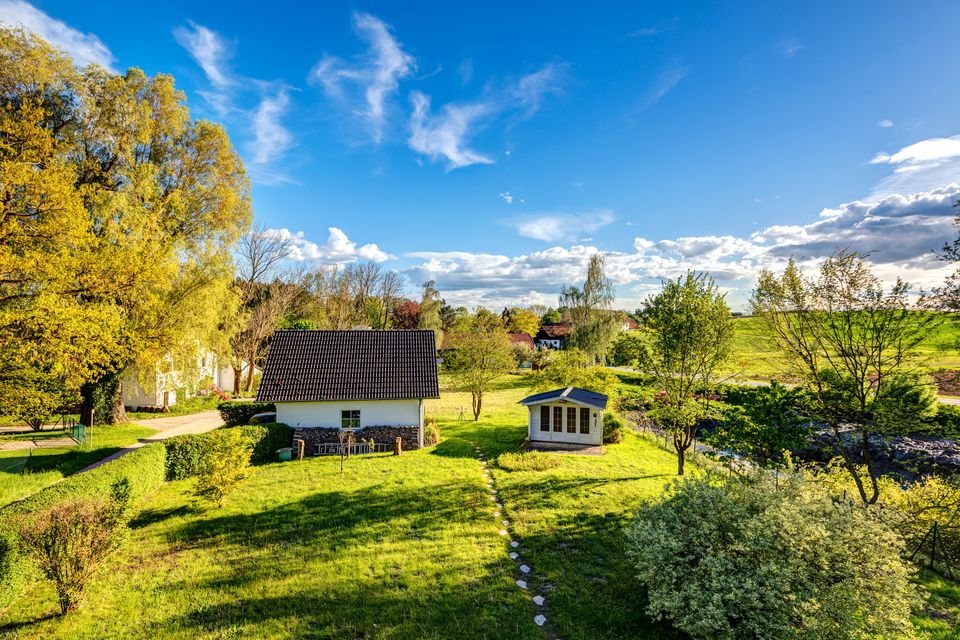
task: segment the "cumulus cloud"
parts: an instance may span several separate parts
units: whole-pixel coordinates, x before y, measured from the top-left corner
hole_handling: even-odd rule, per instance
[[[551,213],[535,214],[508,221],[507,224],[516,228],[519,235],[547,242],[569,241],[581,236],[585,233],[591,233],[613,222],[614,218],[613,212],[608,210],[577,213]]]
[[[350,63],[336,56],[326,56],[320,60],[311,72],[311,79],[321,84],[328,95],[352,109],[356,115],[368,125],[374,143],[382,142],[387,116],[387,100],[398,92],[400,80],[411,75],[416,70],[416,59],[404,51],[386,23],[368,13],[358,12],[353,15],[353,25],[358,37],[368,45],[367,53]]]
[[[919,141],[904,147],[892,153],[882,152],[875,155],[871,160],[871,164],[888,165],[895,167],[893,173],[880,181],[870,197],[880,198],[899,193],[916,193],[930,190],[953,181],[960,175],[960,134],[950,137],[932,138]]]
[[[95,34],[82,32],[51,16],[24,0],[0,0],[0,23],[12,27],[22,27],[34,33],[55,47],[69,54],[78,66],[97,64],[113,71],[114,57],[110,50]]]
[[[393,257],[389,254],[383,251],[375,244],[368,244],[360,246],[349,238],[344,231],[336,227],[328,227],[328,239],[322,245],[306,239],[303,231],[293,232],[285,228],[271,229],[267,232],[273,235],[290,241],[290,248],[287,258],[297,261],[313,261],[329,264],[342,264],[354,262],[358,260],[366,260],[374,262],[383,262]]]
[[[411,149],[427,156],[432,160],[446,159],[447,171],[476,164],[493,164],[492,159],[468,147],[472,125],[489,113],[487,105],[480,103],[448,104],[437,114],[430,114],[430,97],[415,90],[411,95],[411,102],[413,109],[410,119],[410,136],[408,142]]]
[[[917,287],[928,288],[942,281],[949,269],[932,252],[954,233],[954,204],[960,197],[960,184],[953,185],[911,195],[894,195],[876,200],[856,201],[821,211],[817,219],[802,225],[773,225],[746,237],[727,235],[688,236],[658,240],[636,237],[630,251],[605,251],[608,275],[623,291],[633,292],[632,305],[656,288],[660,280],[681,276],[689,270],[708,273],[729,291],[732,304],[743,307],[756,278],[763,268],[781,269],[792,256],[807,269],[840,246],[867,253],[879,276],[890,281],[900,275]],[[544,250],[516,256],[462,252],[415,252],[406,256],[420,261],[408,270],[416,282],[434,278],[446,297],[459,303],[495,306],[508,299],[554,302],[561,286],[582,280],[590,256],[602,251],[596,246],[577,245],[569,247],[557,246]]]

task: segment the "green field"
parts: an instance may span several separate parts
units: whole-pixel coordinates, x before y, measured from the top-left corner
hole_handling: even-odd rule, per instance
[[[737,379],[769,380],[773,379],[788,382],[796,377],[789,364],[765,335],[763,321],[755,316],[734,319],[735,331],[731,356],[722,374]],[[937,314],[936,319],[916,351],[916,364],[927,371],[960,369],[960,320],[951,315]]]
[[[89,443],[82,447],[74,443],[50,448],[33,448],[32,452],[28,450],[0,451],[0,507],[13,501],[21,499],[67,476],[114,453],[124,447],[153,434],[156,430],[134,424],[94,426],[91,450]],[[0,443],[19,441],[61,439],[70,437],[70,431],[57,430],[16,434],[0,434]]]
[[[458,420],[461,407],[470,407],[466,394],[444,391],[442,399],[428,402],[428,413],[438,417],[443,440],[433,447],[396,456],[378,454],[349,458],[342,478],[339,459],[330,457],[256,467],[250,480],[216,510],[191,497],[192,479],[166,484],[143,504],[132,524],[132,538],[90,588],[84,608],[63,618],[55,616],[56,598],[48,584],[38,582],[0,618],[0,632],[20,638],[164,637],[169,638],[311,637],[320,638],[651,639],[673,637],[641,614],[643,601],[624,556],[624,526],[643,499],[657,496],[675,472],[675,457],[644,436],[631,434],[599,457],[558,454],[559,466],[541,471],[508,471],[496,465],[498,453],[516,450],[526,435],[526,411],[515,403],[528,392],[524,376],[508,376],[487,400],[480,422]],[[950,617],[956,613],[955,588],[926,579],[939,589],[937,608],[917,621],[923,638],[950,638]],[[485,486],[474,446],[481,446],[503,506],[501,517]],[[508,557],[510,538],[519,542],[520,561],[532,567],[526,592],[516,585],[519,564]],[[533,623],[537,612],[548,618],[543,629]],[[545,607],[536,608],[531,596],[545,595]],[[510,536],[499,535],[506,518]]]

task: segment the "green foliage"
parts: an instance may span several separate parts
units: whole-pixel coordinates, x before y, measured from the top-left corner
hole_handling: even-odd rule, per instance
[[[440,430],[435,416],[429,415],[424,417],[423,436],[423,443],[424,447],[436,445],[440,440]]]
[[[594,254],[590,259],[585,281],[582,287],[571,285],[563,288],[559,297],[559,305],[569,313],[572,329],[569,341],[569,346],[580,350],[591,365],[601,363],[607,353],[610,344],[621,329],[621,318],[610,310],[615,294],[612,282],[604,273],[605,260],[601,254]]]
[[[4,611],[21,592],[29,576],[29,571],[24,560],[21,555],[18,536],[12,527],[5,529],[0,529],[0,612]]]
[[[57,503],[24,519],[20,526],[20,537],[24,549],[34,560],[41,571],[55,586],[61,613],[65,614],[79,606],[85,587],[109,555],[122,546],[127,525],[124,516],[128,494],[122,494],[119,502],[88,498]]]
[[[229,427],[249,424],[250,418],[256,414],[276,411],[275,403],[237,401],[222,402],[218,405],[218,409],[225,425]]]
[[[939,404],[936,414],[930,420],[930,430],[942,436],[955,439],[960,438],[960,406],[953,405]]]
[[[902,541],[878,519],[877,509],[849,501],[836,501],[797,472],[776,478],[762,471],[741,479],[708,474],[673,484],[664,500],[643,505],[628,532],[628,551],[648,599],[647,612],[655,618],[662,618],[692,638],[715,639],[791,638],[795,639],[911,637],[910,609],[919,604],[908,564],[901,559]]]
[[[471,393],[472,412],[475,421],[479,419],[484,394],[491,389],[496,378],[515,366],[512,345],[506,333],[499,325],[499,319],[488,312],[484,315],[478,312],[474,317],[465,319],[460,329],[451,335],[445,365],[461,388]]]
[[[644,353],[644,336],[639,332],[621,332],[614,341],[608,352],[607,357],[611,365],[623,367],[628,367],[637,368]]]
[[[212,445],[212,440],[205,434],[188,434],[164,439],[162,443],[166,451],[166,477],[167,481],[181,480],[198,475],[204,459]]]
[[[239,429],[221,429],[209,434],[209,445],[203,453],[197,475],[197,483],[194,491],[195,495],[222,507],[226,496],[242,484],[249,475],[249,467],[253,449],[250,442]]]
[[[501,315],[504,321],[506,330],[511,333],[525,334],[533,337],[537,334],[540,324],[540,318],[535,312],[528,308],[513,307],[504,309]]]
[[[542,368],[534,374],[534,391],[544,391],[573,386],[607,395],[610,399],[614,399],[618,384],[618,378],[614,373],[602,367],[596,366],[586,366],[586,361],[582,353],[577,350],[571,349],[562,351],[554,351],[538,350],[547,362],[541,364]]]
[[[790,389],[772,380],[769,386],[753,388],[741,388],[727,393],[726,398],[735,398],[736,404],[728,407],[724,410],[715,430],[704,435],[702,441],[716,448],[744,454],[762,465],[781,458],[781,452],[803,448],[814,429],[813,423],[800,410],[806,393],[800,388]]]
[[[498,467],[507,471],[541,471],[561,466],[561,461],[558,455],[545,452],[535,451],[529,451],[520,453],[510,452],[503,453],[498,456],[496,460]]]
[[[166,480],[179,480],[198,476],[201,472],[205,461],[209,455],[221,433],[226,430],[238,432],[251,449],[251,462],[258,464],[275,461],[277,449],[291,446],[293,430],[289,426],[279,423],[244,426],[212,431],[206,433],[177,436],[163,440],[163,444],[166,450]]]
[[[602,441],[606,444],[618,444],[622,441],[627,429],[626,424],[623,418],[613,410],[608,410],[604,412],[603,425],[603,436]]]
[[[433,330],[435,335],[436,347],[439,349],[443,343],[443,325],[441,312],[444,302],[435,286],[435,282],[432,279],[423,285],[423,292],[421,301],[419,307],[419,313],[417,319],[417,328],[422,329]]]

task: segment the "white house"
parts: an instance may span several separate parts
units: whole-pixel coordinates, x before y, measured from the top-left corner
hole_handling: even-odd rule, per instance
[[[197,369],[188,374],[173,368],[173,360],[169,355],[159,361],[151,371],[144,371],[132,366],[125,371],[122,383],[122,396],[124,406],[129,408],[144,407],[165,407],[174,405],[180,399],[180,395],[186,397],[193,393],[202,393],[212,391],[208,387],[211,383],[221,390],[231,394],[234,389],[234,371],[229,361],[222,359],[211,351],[205,351],[199,356]],[[247,369],[245,361],[241,370]],[[255,368],[253,374],[259,373],[259,369]]]
[[[528,436],[530,441],[553,442],[576,444],[602,444],[603,416],[608,400],[606,395],[574,387],[569,387],[532,395],[519,402],[528,408]]]
[[[339,432],[346,429],[354,431],[357,440],[375,436],[380,443],[401,436],[405,448],[420,447],[423,442],[424,399],[439,397],[436,345],[433,331],[311,330],[281,330],[274,333],[256,400],[275,403],[278,422],[294,427],[309,447],[335,441]]]

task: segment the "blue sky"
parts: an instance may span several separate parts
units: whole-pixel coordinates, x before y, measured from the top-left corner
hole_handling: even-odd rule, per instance
[[[256,220],[295,241],[293,260],[331,264],[370,259],[405,272],[412,288],[433,277],[450,303],[490,305],[555,302],[559,286],[581,279],[589,255],[604,251],[623,308],[634,308],[661,280],[691,269],[709,271],[728,290],[732,306],[742,308],[758,271],[795,256],[809,266],[838,245],[874,251],[872,261],[885,279],[901,274],[921,288],[937,283],[945,273],[931,252],[952,235],[953,202],[960,198],[960,84],[951,69],[956,68],[955,33],[960,3],[658,3],[317,3],[309,9],[294,3],[79,3],[0,0],[0,22],[25,25],[85,62],[174,74],[194,115],[223,123],[246,162],[252,180]]]

